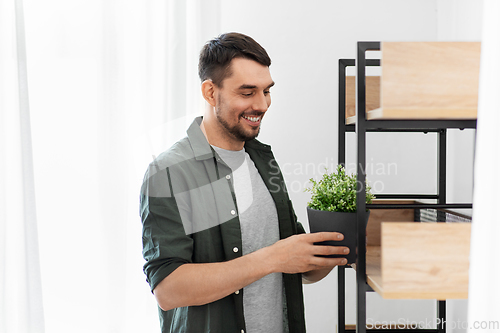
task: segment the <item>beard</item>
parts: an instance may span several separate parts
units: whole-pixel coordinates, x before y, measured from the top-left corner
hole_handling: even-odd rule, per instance
[[[243,111],[238,117],[238,122],[234,125],[230,125],[224,117],[222,110],[225,106],[221,98],[219,98],[219,103],[215,110],[216,117],[219,122],[229,134],[238,140],[245,142],[256,138],[260,131],[260,127],[255,131],[245,131],[245,130],[239,120],[241,119],[244,114]],[[254,113],[248,114],[248,116],[260,116],[263,112],[252,112]]]

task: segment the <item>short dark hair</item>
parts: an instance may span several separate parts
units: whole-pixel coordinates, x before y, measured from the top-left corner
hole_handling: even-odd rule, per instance
[[[220,87],[222,86],[222,81],[227,77],[231,75],[230,66],[232,59],[237,58],[244,58],[253,60],[264,66],[270,67],[272,61],[263,47],[250,37],[240,33],[233,32],[223,34],[207,42],[202,49],[200,53],[198,69],[199,75],[201,82],[210,79],[215,84]]]

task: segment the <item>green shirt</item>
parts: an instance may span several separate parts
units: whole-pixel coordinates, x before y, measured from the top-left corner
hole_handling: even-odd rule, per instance
[[[187,130],[188,136],[175,144],[151,163],[145,176],[140,199],[140,213],[143,224],[143,255],[146,261],[144,271],[152,291],[166,277],[182,264],[220,262],[231,260],[241,256],[242,242],[240,225],[231,177],[231,170],[220,158],[207,141],[199,126],[202,118],[198,117]],[[166,311],[159,309],[162,332],[183,333],[240,333],[246,331],[243,310],[243,290],[214,302],[201,306],[189,306]],[[297,220],[287,193],[282,174],[269,146],[253,139],[245,143],[245,149],[253,161],[270,193],[275,203],[279,221],[280,239],[305,231]],[[295,333],[305,332],[305,324],[301,274],[283,274],[283,278],[289,331]]]

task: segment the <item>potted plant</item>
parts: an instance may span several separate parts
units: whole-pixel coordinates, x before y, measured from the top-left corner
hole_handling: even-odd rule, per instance
[[[357,218],[356,214],[357,178],[355,174],[350,175],[346,173],[345,168],[340,164],[335,171],[331,173],[325,172],[320,180],[316,181],[311,178],[312,187],[305,189],[312,194],[310,202],[308,204],[307,211],[309,222],[311,232],[316,232],[325,231],[342,233],[345,238],[341,241],[330,241],[321,243],[328,245],[345,246],[349,247],[350,252],[347,256],[343,255],[334,255],[330,257],[346,257],[349,264],[354,263],[356,259],[356,225]],[[371,203],[375,197],[371,192],[371,187],[366,184],[366,203]],[[369,215],[369,210],[366,216],[366,223],[367,223]]]

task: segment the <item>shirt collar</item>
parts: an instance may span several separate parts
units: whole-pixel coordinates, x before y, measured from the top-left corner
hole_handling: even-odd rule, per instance
[[[205,160],[214,157],[214,153],[205,136],[201,130],[200,127],[203,117],[199,116],[201,117],[196,117],[190,126],[187,131],[188,138],[196,160]]]
[[[255,139],[251,139],[253,140],[246,141],[245,144],[245,148],[249,149],[248,148],[256,150],[261,150],[267,152],[271,152],[271,146],[263,143]]]

